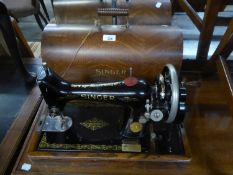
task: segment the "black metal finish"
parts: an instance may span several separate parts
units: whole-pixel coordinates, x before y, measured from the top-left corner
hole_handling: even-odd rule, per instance
[[[179,107],[177,116],[175,120],[175,123],[182,123],[184,121],[186,110],[187,112],[186,96],[187,98],[187,89],[182,85],[181,87],[180,85],[179,92]]]
[[[165,144],[169,147],[164,151],[167,152],[171,147],[176,150],[182,147],[176,148],[174,139],[180,140],[178,129],[174,129],[173,124],[176,128],[181,122],[182,124],[186,110],[186,89],[181,85],[179,89],[178,114],[173,123],[167,124],[166,122],[170,116],[171,102],[171,98],[172,94],[171,89],[177,87],[171,84],[171,80],[168,73],[168,68],[164,69],[164,72],[159,76],[154,85],[150,86],[146,81],[138,79],[134,77],[129,77],[122,81],[106,83],[88,84],[80,84],[67,82],[60,77],[45,65],[38,76],[38,83],[44,99],[48,106],[50,112],[49,117],[64,116],[69,116],[74,124],[67,130],[63,132],[52,131],[48,131],[47,135],[48,143],[87,144],[97,144],[118,145],[127,140],[139,141],[143,151],[148,151],[150,146],[150,142],[157,142],[150,139],[150,134],[157,130],[158,133],[162,132],[163,137],[168,139],[158,141],[161,145]],[[137,132],[133,131],[131,127],[133,123],[142,126],[141,130]],[[161,120],[156,120],[151,113],[158,112],[163,114]],[[92,128],[93,124],[102,122],[100,128]],[[153,130],[147,129],[154,125],[157,125]],[[175,139],[172,133],[175,130],[176,130]],[[68,107],[74,103],[73,108]],[[163,152],[161,148],[157,152]],[[179,143],[177,145],[183,145]]]
[[[77,152],[123,152],[120,150],[116,150],[114,149],[116,146],[121,147],[121,142],[114,140],[102,141],[101,144],[91,142],[93,146],[90,146],[90,140],[81,140],[76,136],[76,132],[74,128],[73,128],[68,131],[64,133],[46,133],[44,136],[43,134],[38,146],[38,150],[43,151],[52,151]],[[150,152],[150,154],[169,154],[184,155],[185,153],[182,136],[181,132],[182,126],[181,124],[166,124],[162,125],[160,124],[155,126],[157,136],[154,142],[156,146],[155,150],[151,151],[149,134],[147,135],[141,140],[142,146],[142,151],[140,152],[146,153]],[[105,129],[102,133],[105,138],[109,135],[109,130]],[[107,145],[105,146],[113,145],[108,149],[99,145]],[[46,141],[42,139],[44,139],[43,137],[46,137]]]
[[[151,101],[151,110],[158,110],[162,111],[164,117],[163,121],[167,120],[169,115],[169,111],[171,106],[170,101],[171,96],[170,85],[170,81],[166,80],[165,86],[166,88],[165,97],[161,99],[160,92],[160,88],[161,86],[158,79],[154,86],[151,86],[146,82],[133,77],[129,77],[122,81],[106,83],[94,84],[78,84],[66,82],[62,78],[55,74],[52,70],[45,66],[42,70],[38,76],[38,81],[40,89],[45,100],[47,104],[50,109],[54,107],[59,109],[61,111],[63,110],[67,102],[77,100],[87,101],[94,102],[99,102],[111,104],[115,104],[127,106],[133,110],[134,116],[136,121],[142,114],[143,116],[146,111],[145,106],[147,101]],[[186,95],[186,91],[184,87],[180,85],[180,94],[179,92],[180,100],[176,102],[179,103],[179,109],[178,109],[180,117],[177,117],[176,121],[182,122],[186,109],[186,105],[185,101]]]
[[[41,90],[45,100],[49,107],[53,107],[54,106],[59,107],[61,111],[68,101],[77,100],[84,100],[102,102],[108,103],[123,104],[128,104],[134,106],[136,106],[140,104],[145,103],[146,99],[150,99],[150,88],[148,84],[143,80],[139,80],[135,79],[136,83],[132,86],[127,86],[125,82],[123,81],[109,83],[97,84],[72,84],[67,82],[63,80],[59,77],[50,69],[46,68],[38,77],[39,86]]]

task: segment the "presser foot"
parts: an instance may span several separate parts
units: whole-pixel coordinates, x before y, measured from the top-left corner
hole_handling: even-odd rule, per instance
[[[58,115],[53,117],[53,116],[48,115],[47,117],[46,115],[46,118],[42,127],[42,131],[45,132],[64,132],[71,128],[72,124],[72,119],[70,117],[66,116],[62,116]]]

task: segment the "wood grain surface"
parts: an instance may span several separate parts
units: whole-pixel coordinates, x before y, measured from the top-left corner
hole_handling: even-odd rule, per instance
[[[232,114],[233,114],[233,84],[232,75],[227,64],[227,61],[220,56],[217,59],[217,66],[220,77],[222,80],[224,86],[226,98],[227,98],[230,109]]]
[[[145,1],[137,0],[130,1],[122,0],[117,0],[116,7],[119,8],[125,8],[129,9],[129,21],[131,25],[169,25],[171,22],[171,13],[172,9],[170,0],[149,0]],[[71,0],[54,0],[54,10],[56,22],[58,24],[94,24],[95,20],[99,19],[97,12],[97,8],[112,8],[112,0],[103,0],[102,2],[99,0],[81,0],[77,1]],[[102,24],[111,24],[112,22],[111,17],[101,17]],[[125,24],[125,18],[119,17],[118,24]]]
[[[111,7],[113,1],[109,0],[103,0],[101,3],[100,0],[81,0],[77,1],[71,0],[55,0],[53,1],[54,13],[55,19],[57,24],[84,24],[93,25],[98,18],[97,9],[100,8],[107,8]],[[112,18],[110,17],[104,17],[106,18],[101,19],[103,23],[111,24],[112,22]]]
[[[170,0],[148,0],[144,1],[140,0],[135,0],[126,2],[126,0],[117,0],[117,7],[120,8],[125,8],[129,9],[129,24],[134,25],[169,25],[171,24],[172,12],[172,8]],[[121,17],[118,21],[118,24],[125,24],[125,18]]]
[[[161,72],[165,65],[169,63],[175,65],[178,71],[180,70],[182,59],[183,38],[181,32],[169,27],[141,26],[130,26],[127,28],[124,26],[118,26],[106,25],[99,28],[95,26],[74,26],[50,24],[45,29],[42,38],[42,58],[44,62],[58,74],[66,80],[73,82],[95,82],[115,80],[121,80],[130,75],[129,70],[131,66],[133,69],[132,75],[149,81],[154,83],[155,76]],[[116,41],[103,41],[103,35],[113,35],[116,37]]]

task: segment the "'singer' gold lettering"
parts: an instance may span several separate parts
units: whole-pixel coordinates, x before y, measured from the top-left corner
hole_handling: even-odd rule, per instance
[[[96,74],[100,76],[113,75],[123,76],[126,75],[127,71],[123,69],[115,69],[117,70],[111,69],[96,69]]]
[[[98,94],[99,95],[93,94],[81,94],[81,98],[87,100],[91,100],[106,101],[114,101],[115,99],[115,97],[113,96],[108,95],[104,95]]]

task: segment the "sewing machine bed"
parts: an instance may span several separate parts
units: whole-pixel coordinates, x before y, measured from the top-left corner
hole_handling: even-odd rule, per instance
[[[80,151],[103,152],[115,152],[119,153],[122,152],[122,139],[119,131],[122,126],[125,119],[131,113],[121,106],[114,105],[98,104],[84,104],[83,102],[78,104],[74,103],[67,105],[64,112],[65,116],[70,116],[73,121],[73,126],[67,131],[63,133],[48,133],[43,132],[41,135],[38,147],[38,151]],[[149,134],[145,135],[145,137],[140,140],[141,144],[141,152],[145,153],[150,152],[153,154],[166,154],[185,155],[182,134],[181,135],[182,125],[180,124],[162,124],[155,126],[157,131],[157,138],[155,142],[151,143]],[[154,145],[155,149],[151,150],[150,145]],[[127,146],[130,151],[132,144],[131,146]]]
[[[163,167],[164,168],[175,169],[185,167],[191,161],[190,150],[187,138],[185,133],[183,129],[176,131],[181,134],[178,142],[174,146],[180,145],[182,149],[176,153],[168,154],[162,151],[164,150],[160,148],[160,153],[150,153],[146,152],[142,153],[132,153],[117,151],[103,151],[104,149],[101,151],[96,149],[88,150],[90,148],[82,149],[74,144],[48,144],[45,142],[43,142],[44,134],[41,130],[42,124],[46,115],[47,115],[48,109],[46,103],[43,101],[36,115],[33,123],[26,139],[24,145],[16,163],[13,172],[23,172],[22,167],[24,163],[32,165],[29,174],[35,172],[50,172],[54,172],[54,166],[58,168],[60,172],[67,172],[68,169],[70,174],[71,172],[75,173],[82,172],[90,173],[97,172],[100,166],[107,170],[109,166],[115,170],[126,165],[126,161],[130,166],[140,167],[143,163],[144,168],[154,169]],[[112,111],[111,117],[116,114]],[[182,144],[178,145],[182,140]],[[93,148],[95,145],[90,146]],[[163,146],[161,141],[161,147]],[[108,110],[112,110],[111,108]]]

